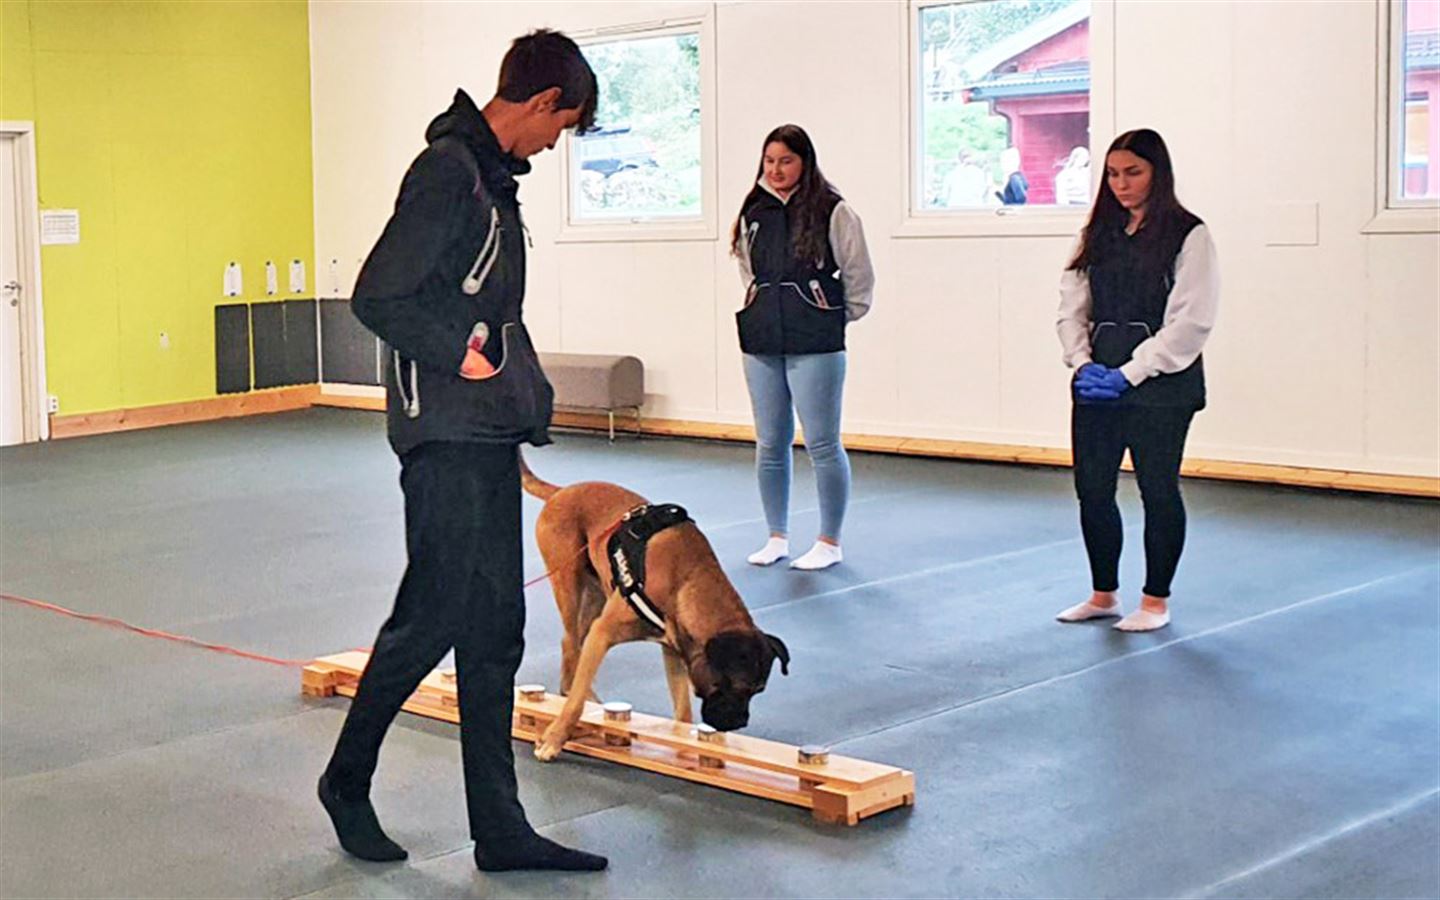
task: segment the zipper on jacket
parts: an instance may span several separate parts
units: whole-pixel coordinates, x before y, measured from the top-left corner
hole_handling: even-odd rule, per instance
[[[409,366],[410,384],[410,392],[407,397],[405,386],[404,368],[401,357],[398,351],[392,351],[393,361],[396,378],[396,386],[402,402],[402,407],[407,417],[413,419],[418,417],[420,413],[420,401],[418,383],[417,365],[412,361]]]
[[[490,227],[486,240],[482,246],[472,267],[462,283],[462,290],[468,295],[477,295],[491,272],[500,253],[499,236],[501,229],[498,210],[492,207]]]

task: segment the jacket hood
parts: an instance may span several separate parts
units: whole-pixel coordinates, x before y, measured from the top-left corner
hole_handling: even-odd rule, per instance
[[[474,153],[483,173],[492,179],[497,171],[512,178],[528,173],[532,168],[528,161],[520,160],[502,150],[490,125],[472,99],[463,89],[458,89],[449,109],[432,120],[425,132],[426,143],[433,143],[443,137],[453,136],[463,141]]]

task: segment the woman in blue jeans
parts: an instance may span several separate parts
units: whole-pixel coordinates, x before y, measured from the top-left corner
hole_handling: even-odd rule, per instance
[[[871,307],[874,276],[859,217],[820,172],[811,138],[797,125],[783,125],[766,136],[755,185],[748,194],[732,230],[732,249],[747,287],[744,306],[736,315],[757,437],[757,475],[770,538],[764,546],[747,558],[754,565],[769,565],[789,555],[788,513],[795,411],[799,416],[817,480],[821,521],[817,543],[791,564],[792,569],[823,570],[842,561],[840,535],[850,489],[850,466],[839,436],[845,365],[846,324],[863,316]]]

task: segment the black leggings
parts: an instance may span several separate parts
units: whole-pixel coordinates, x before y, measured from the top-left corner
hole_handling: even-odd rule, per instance
[[[1147,573],[1144,594],[1167,598],[1185,540],[1186,516],[1179,485],[1179,472],[1186,436],[1195,411],[1190,408],[1076,404],[1072,414],[1072,441],[1075,485],[1080,504],[1082,530],[1096,591],[1115,591],[1119,588],[1118,569],[1123,539],[1122,521],[1115,498],[1119,467],[1125,450],[1129,448],[1144,508],[1144,539]]]

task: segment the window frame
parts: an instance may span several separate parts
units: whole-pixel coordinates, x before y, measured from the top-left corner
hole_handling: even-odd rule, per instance
[[[572,215],[572,160],[574,135],[567,134],[558,147],[561,166],[561,224],[556,239],[559,243],[645,242],[664,241],[715,241],[718,234],[718,192],[717,183],[715,37],[713,10],[645,22],[635,22],[571,32],[570,36],[582,47],[592,44],[684,34],[698,34],[700,51],[700,98],[701,210],[697,217],[619,217],[579,222]]]
[[[930,7],[989,2],[993,0],[908,0],[900,6],[902,35],[901,124],[904,161],[900,169],[901,224],[893,235],[898,238],[981,237],[1021,235],[1040,236],[1073,236],[1082,228],[1088,214],[1088,206],[1002,207],[987,209],[928,210],[917,208],[915,180],[923,169],[921,136],[915,131],[920,122],[919,57],[919,18],[922,10]],[[1115,87],[1115,0],[1090,0],[1090,149],[1092,161],[1102,157],[1114,131]],[[1098,182],[1094,181],[1103,167],[1092,164],[1092,194]]]
[[[1376,4],[1377,65],[1376,112],[1375,120],[1376,148],[1375,210],[1373,218],[1361,231],[1368,234],[1407,233],[1440,233],[1440,199],[1407,199],[1403,198],[1402,171],[1404,107],[1404,23],[1403,0],[1383,0]],[[1440,148],[1431,147],[1429,160],[1431,171],[1440,177]],[[1430,115],[1440,112],[1436,98],[1431,98]]]

